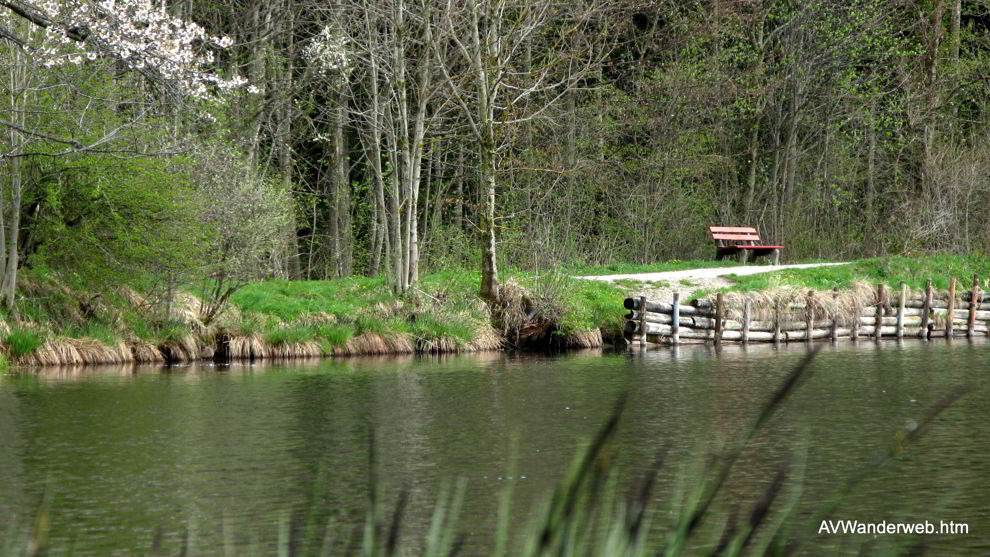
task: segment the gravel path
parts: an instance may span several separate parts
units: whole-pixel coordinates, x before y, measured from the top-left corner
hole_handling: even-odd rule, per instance
[[[622,279],[639,281],[643,284],[629,290],[631,296],[644,295],[652,299],[663,300],[669,299],[673,292],[680,292],[682,300],[699,289],[712,289],[730,286],[734,283],[723,276],[732,274],[739,275],[750,275],[788,269],[796,269],[849,264],[847,262],[798,264],[786,265],[757,265],[726,267],[704,268],[674,271],[575,277],[581,279],[611,282]]]

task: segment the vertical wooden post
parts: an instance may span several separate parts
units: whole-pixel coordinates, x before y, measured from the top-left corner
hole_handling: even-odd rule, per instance
[[[882,333],[882,325],[884,309],[884,298],[885,290],[883,284],[878,284],[877,286],[876,299],[877,297],[875,319],[874,336],[875,340],[880,340]]]
[[[903,337],[904,321],[904,317],[907,293],[907,288],[904,281],[900,281],[899,285],[900,287],[900,291],[898,301],[896,328],[896,337],[899,339]]]
[[[645,296],[640,296],[640,315],[639,313],[640,320],[639,324],[640,336],[639,343],[641,347],[645,347],[647,341],[646,328],[646,310],[647,300]]]
[[[971,296],[968,316],[967,329],[967,337],[972,338],[975,332],[975,328],[976,310],[979,304],[978,300],[980,296],[979,291],[979,280],[977,274],[973,274],[972,281]]]
[[[838,287],[833,287],[833,291],[832,293],[835,309],[833,313],[831,325],[831,339],[833,342],[837,341],[838,335],[837,336],[838,324],[838,304],[837,302],[839,294]]]
[[[679,292],[674,292],[672,300],[671,338],[671,342],[675,345],[679,343],[679,315],[680,311],[679,304]]]
[[[806,299],[806,342],[811,342],[813,333],[815,315],[814,306],[814,292],[809,289]]]
[[[722,293],[718,293],[716,296],[715,328],[715,343],[718,344],[721,342],[724,313],[724,302]]]
[[[780,301],[776,300],[774,307],[774,322],[773,341],[775,344],[780,342]]]
[[[950,277],[949,282],[949,286],[947,308],[947,316],[945,328],[946,334],[946,338],[951,338],[954,331],[954,314],[955,304],[956,284],[956,280],[954,277]]]
[[[933,295],[932,279],[926,279],[925,290],[925,297],[923,305],[922,313],[921,328],[919,332],[919,336],[929,337],[929,325]]]
[[[749,339],[749,333],[751,317],[751,301],[747,299],[744,303],[743,312],[743,319],[742,328],[741,339],[743,343],[748,343]]]
[[[859,334],[859,330],[861,325],[862,309],[859,309],[859,314],[853,317],[853,321],[851,324],[851,330],[850,334],[851,336],[851,340],[855,342],[858,341]]]

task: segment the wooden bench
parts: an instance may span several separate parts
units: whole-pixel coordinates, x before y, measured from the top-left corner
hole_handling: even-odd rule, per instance
[[[708,232],[715,242],[716,252],[715,260],[720,260],[726,256],[741,253],[741,259],[744,264],[751,253],[753,258],[773,255],[773,264],[778,266],[780,253],[784,246],[774,245],[760,245],[761,239],[756,229],[751,227],[728,227],[710,226]]]

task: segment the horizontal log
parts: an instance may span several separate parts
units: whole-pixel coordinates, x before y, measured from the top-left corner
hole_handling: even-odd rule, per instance
[[[923,310],[920,306],[917,308],[905,307],[904,314],[906,316],[923,316]],[[874,306],[863,307],[862,316],[875,316],[876,312],[876,307]],[[895,316],[897,311],[896,305],[893,310]]]
[[[689,316],[680,318],[680,325],[700,329],[715,329],[715,319],[701,316]],[[670,324],[673,318],[669,315],[660,313],[646,312],[646,321],[651,323]],[[775,328],[773,322],[765,321],[751,321],[750,326],[750,331],[763,332],[772,332]],[[783,321],[780,325],[780,331],[803,330],[807,328],[807,321]],[[735,320],[728,319],[723,321],[723,330],[742,330],[742,322]],[[816,320],[813,325],[814,328],[831,328],[831,320]],[[639,321],[639,312],[634,310],[626,315],[626,319],[630,321]]]
[[[905,304],[907,308],[923,308],[924,306],[923,301],[909,301]],[[936,301],[931,305],[932,309],[947,309],[947,301]],[[969,310],[970,304],[967,302],[959,302],[957,301],[955,305],[955,309]],[[979,303],[977,306],[977,310],[990,311],[990,303]]]
[[[920,326],[921,320],[921,316],[905,316],[903,323],[905,327],[910,326]],[[897,316],[892,317],[881,317],[881,325],[886,326],[896,326],[897,322]],[[861,317],[859,321],[860,325],[876,325],[876,317]]]
[[[673,310],[672,304],[650,301],[648,300],[646,306],[646,312],[671,314]],[[679,315],[701,315],[710,317],[715,315],[713,311],[700,310],[691,306],[681,304],[679,307]],[[624,307],[628,310],[639,310],[640,300],[637,298],[626,298],[624,301]]]
[[[683,326],[679,328],[679,337],[687,339],[693,339],[714,340],[715,336],[713,329],[700,329]],[[646,332],[647,336],[662,336],[667,337],[672,334],[672,328],[668,325],[646,322]],[[722,334],[722,340],[741,340],[742,334],[740,330],[725,330]],[[772,340],[772,333],[750,331],[749,339],[754,341],[763,340]],[[626,334],[639,334],[639,323],[635,321],[627,321],[625,328]]]
[[[672,322],[672,314],[649,312],[645,313],[645,321],[655,323],[668,324]],[[632,310],[624,316],[628,320],[638,321],[641,319],[639,310]],[[681,318],[681,324],[687,324],[683,322],[689,318]]]
[[[803,340],[807,340],[807,330],[800,331],[790,331],[782,334],[781,340],[786,341]],[[816,339],[827,338],[831,336],[831,329],[812,329],[811,334],[811,339]]]

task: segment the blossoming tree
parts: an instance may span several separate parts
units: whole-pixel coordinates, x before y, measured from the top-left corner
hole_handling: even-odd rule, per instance
[[[0,87],[11,102],[0,111],[0,128],[7,129],[0,141],[0,156],[3,188],[0,195],[0,301],[13,309],[19,257],[25,159],[60,157],[80,153],[106,153],[129,156],[156,155],[169,152],[168,142],[181,134],[169,129],[153,147],[138,138],[151,136],[140,126],[164,107],[175,107],[188,100],[212,100],[246,84],[244,78],[224,76],[219,70],[217,55],[231,44],[231,39],[209,35],[200,25],[171,15],[164,3],[147,0],[0,0]],[[126,83],[126,87],[96,94],[85,89],[102,78]],[[115,116],[111,125],[98,120],[101,108]]]

